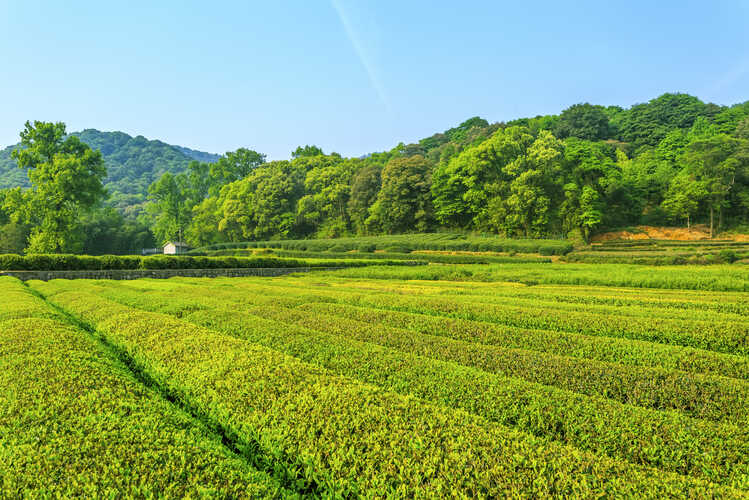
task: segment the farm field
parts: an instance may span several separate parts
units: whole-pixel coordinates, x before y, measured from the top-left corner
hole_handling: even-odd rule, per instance
[[[362,497],[370,498],[627,497],[664,498],[745,498],[749,490],[749,267],[733,265],[673,266],[496,263],[489,265],[372,266],[269,278],[182,278],[124,281],[88,280],[21,281],[0,277],[0,374],[5,390],[0,398],[0,497],[106,495],[241,498]]]

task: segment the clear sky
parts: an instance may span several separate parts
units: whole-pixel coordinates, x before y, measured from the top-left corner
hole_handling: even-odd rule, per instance
[[[686,92],[723,105],[749,100],[749,0],[542,1],[338,0],[193,1],[71,1],[0,0],[0,145],[13,144],[25,120],[65,121],[71,131],[86,128],[121,131],[220,154],[243,146],[267,153],[271,159],[285,159],[297,145],[310,143],[348,156],[389,149],[401,141],[411,142],[454,126],[475,114],[494,122],[556,112],[581,101],[628,106],[670,91]]]

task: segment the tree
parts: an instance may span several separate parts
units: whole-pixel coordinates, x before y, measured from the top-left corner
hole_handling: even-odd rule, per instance
[[[81,221],[82,232],[84,236],[83,253],[92,255],[115,254],[139,254],[143,248],[153,248],[156,244],[153,233],[144,225],[132,220],[127,220],[115,209],[111,207],[103,207],[85,215]]]
[[[715,116],[712,121],[716,124],[719,133],[725,133],[730,134],[736,131],[737,126],[744,120],[749,119],[749,100],[723,109],[717,114]]]
[[[545,194],[542,184],[543,180],[541,172],[537,170],[526,170],[510,183],[510,196],[504,201],[505,209],[501,212],[506,216],[503,225],[507,232],[512,232],[522,227],[522,234],[526,237],[541,236],[549,221],[550,200]]]
[[[303,195],[305,172],[300,166],[288,161],[276,161],[265,164],[243,179],[227,185],[222,189],[217,201],[218,213],[218,229],[228,241],[240,241],[250,239],[263,239],[273,237],[289,237],[295,235],[297,224],[296,206],[299,198]]]
[[[185,194],[188,196],[188,203],[191,207],[196,205],[209,196],[213,183],[210,172],[213,165],[197,161],[192,161],[188,164],[187,175],[188,190]]]
[[[563,186],[564,197],[559,206],[559,212],[565,232],[580,230],[584,239],[588,241],[593,231],[603,226],[613,227],[628,222],[637,211],[637,206],[628,195],[620,166],[614,159],[616,152],[605,143],[585,141],[575,138],[569,138],[565,140],[564,159],[567,183]]]
[[[23,253],[24,249],[27,245],[27,242],[29,231],[27,227],[19,223],[13,222],[0,225],[0,254],[7,254],[12,253],[19,254]]]
[[[563,144],[548,131],[542,130],[530,146],[515,158],[501,167],[506,181],[489,185],[487,190],[495,194],[493,199],[489,200],[487,222],[488,226],[497,231],[510,235],[521,235],[527,237],[541,236],[549,231],[553,217],[552,203],[561,196],[561,187],[558,182],[563,176],[562,170]]]
[[[266,155],[245,148],[241,148],[233,152],[228,152],[208,168],[211,181],[211,185],[209,190],[211,195],[217,195],[221,187],[232,182],[245,178],[255,169],[264,163],[266,159]]]
[[[707,191],[702,183],[698,182],[686,174],[675,176],[671,181],[662,204],[664,210],[672,217],[686,219],[687,225],[689,229],[691,217],[697,210],[701,201],[707,196]]]
[[[348,209],[349,215],[358,234],[365,234],[367,230],[365,222],[369,216],[369,209],[374,203],[381,186],[381,175],[382,167],[377,164],[373,164],[359,170],[352,179],[349,196]]]
[[[584,186],[580,198],[580,209],[577,223],[582,230],[584,238],[586,242],[590,240],[591,231],[602,222],[602,208],[598,192],[590,186]]]
[[[300,226],[306,226],[305,232],[316,232],[319,237],[338,237],[347,232],[349,224],[347,206],[350,190],[350,183],[358,160],[351,159],[343,160],[338,154],[294,159],[292,163],[295,168],[306,170],[304,185],[305,196],[300,199],[297,208],[298,219]]]
[[[749,140],[749,117],[747,117],[738,124],[735,132],[735,136],[741,139]]]
[[[382,187],[374,204],[370,209],[371,219],[368,224],[376,225],[389,234],[404,232],[412,230],[425,231],[430,227],[432,219],[432,211],[430,191],[431,183],[431,167],[429,163],[423,156],[417,155],[408,157],[391,159],[385,167],[382,174]]]
[[[221,219],[221,214],[219,208],[219,197],[209,197],[193,208],[191,221],[186,233],[186,241],[191,245],[197,247],[228,241],[226,235],[218,230],[219,223]]]
[[[675,129],[689,129],[699,116],[708,116],[712,108],[694,96],[680,93],[666,93],[646,103],[634,105],[620,116],[618,123],[620,138],[624,141],[634,143],[638,146],[647,145],[655,146],[671,131]]]
[[[574,137],[593,141],[606,139],[611,136],[611,128],[608,117],[602,106],[597,106],[586,103],[576,104],[563,111],[555,127],[554,132],[558,138]]]
[[[82,236],[79,231],[79,219],[81,214],[95,206],[106,195],[101,181],[106,173],[101,153],[90,148],[74,136],[66,136],[65,124],[36,121],[32,124],[27,121],[21,135],[21,147],[12,153],[20,168],[27,169],[32,188],[22,193],[19,189],[5,202],[12,213],[15,222],[32,226],[27,253],[55,253],[80,251],[82,243]]]
[[[291,154],[292,158],[297,158],[324,155],[323,150],[317,146],[313,145],[306,145],[304,146],[298,146]]]
[[[527,151],[535,139],[528,129],[524,127],[515,126],[497,130],[488,140],[466,149],[447,163],[442,163],[435,169],[432,190],[436,218],[443,224],[464,227],[472,226],[479,228],[496,225],[488,221],[496,218],[489,213],[489,200],[497,196],[504,197],[508,195],[510,182],[524,169],[521,165],[526,159]]]
[[[743,141],[724,134],[718,134],[711,137],[696,139],[689,143],[684,158],[690,174],[703,185],[707,193],[706,200],[708,205],[710,217],[710,237],[713,237],[715,228],[714,217],[715,211],[719,212],[719,220],[718,227],[722,227],[723,215],[723,209],[727,206],[728,196],[735,183],[737,174],[746,167],[747,160],[743,156]]]
[[[190,223],[191,211],[186,195],[189,188],[187,176],[183,174],[173,175],[167,172],[160,179],[149,186],[149,192],[148,197],[151,202],[148,206],[147,211],[153,218],[152,229],[159,242],[163,244],[169,241],[182,241],[184,232]]]
[[[0,189],[0,225],[6,224],[10,222],[10,218],[9,214],[5,208],[4,209],[6,199],[10,193],[10,189]]]
[[[11,222],[10,216],[3,207],[6,199],[11,192],[8,190],[0,190],[0,254],[9,253],[22,253],[25,247],[29,232],[27,227],[19,223]]]

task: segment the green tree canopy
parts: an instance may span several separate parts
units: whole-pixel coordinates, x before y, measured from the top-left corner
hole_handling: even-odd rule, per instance
[[[609,118],[603,106],[597,106],[586,103],[581,103],[572,106],[563,111],[554,129],[555,135],[560,138],[573,137],[589,140],[602,140],[611,137],[611,126],[609,122]]]
[[[252,171],[265,162],[266,156],[253,150],[241,148],[233,152],[228,152],[217,161],[209,167],[209,171],[211,182],[210,190],[213,195],[218,194],[220,187],[227,184],[244,178],[249,175]]]
[[[81,214],[95,206],[105,195],[102,180],[106,173],[101,153],[93,150],[74,136],[66,136],[65,124],[36,121],[32,124],[27,121],[21,135],[21,148],[14,151],[13,155],[20,168],[27,169],[32,188],[22,192],[18,188],[7,197],[5,205],[13,214],[14,222],[26,224],[32,227],[27,253],[56,253],[81,251],[82,237],[79,230],[79,219]]]
[[[313,145],[306,145],[304,146],[298,146],[291,154],[292,158],[295,158],[324,155],[323,150],[317,146]]]
[[[706,192],[706,200],[710,215],[710,231],[712,236],[715,229],[714,215],[717,210],[719,216],[718,228],[722,225],[724,209],[729,205],[729,197],[736,185],[737,174],[742,178],[749,159],[745,153],[746,147],[746,141],[723,134],[718,134],[713,136],[695,139],[688,144],[684,159],[688,167],[688,171],[704,188]],[[744,186],[738,186],[743,190]]]
[[[664,210],[672,217],[685,219],[689,228],[691,218],[697,210],[701,201],[707,197],[707,191],[704,184],[695,180],[685,173],[674,177],[669,184],[668,190],[664,196],[663,205]]]
[[[431,183],[431,167],[429,163],[423,156],[415,155],[409,157],[395,158],[389,161],[382,172],[382,187],[370,211],[370,220],[368,224],[377,226],[387,233],[391,234],[410,230],[425,231],[431,227],[432,219],[432,211],[430,191]]]
[[[158,241],[162,244],[172,241],[182,241],[184,233],[190,222],[191,216],[191,207],[186,195],[189,190],[188,179],[185,174],[173,175],[167,172],[149,187],[149,198],[151,202],[148,206],[148,212],[153,218],[152,229]]]
[[[369,216],[369,207],[373,205],[380,189],[382,181],[381,179],[382,167],[377,164],[371,164],[359,170],[353,177],[350,189],[348,207],[349,214],[355,229],[358,234],[367,234],[366,220]]]
[[[699,116],[709,116],[713,108],[709,106],[696,97],[686,94],[676,93],[666,93],[646,103],[634,105],[628,110],[622,113],[618,124],[621,140],[631,142],[638,146],[647,145],[655,146],[671,131],[678,128],[689,129]]]

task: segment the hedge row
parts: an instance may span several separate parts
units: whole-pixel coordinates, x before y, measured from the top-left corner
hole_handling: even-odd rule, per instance
[[[214,256],[233,255],[246,255],[252,252],[260,252],[265,250],[277,256],[287,258],[310,258],[333,259],[349,258],[371,260],[406,260],[436,263],[459,264],[522,263],[552,263],[551,258],[545,257],[478,255],[456,255],[433,253],[393,253],[387,252],[367,253],[359,251],[355,253],[320,252],[293,250],[263,249],[238,249],[236,250],[219,250],[209,253]]]
[[[490,251],[499,252],[538,253],[542,255],[563,255],[572,251],[573,246],[570,242],[562,240],[539,240],[507,239],[495,237],[474,237],[451,233],[427,233],[420,234],[311,240],[282,240],[242,242],[218,244],[196,249],[193,252],[200,253],[213,250],[247,248],[274,248],[318,252],[332,251],[341,252],[356,250],[366,252],[377,250],[384,250],[399,253],[407,253],[414,250]]]
[[[643,255],[639,253],[629,253],[619,252],[615,255],[602,255],[602,252],[587,252],[572,253],[564,257],[566,262],[575,263],[602,264],[608,263],[615,264],[654,265],[660,266],[673,265],[702,265],[729,264],[741,259],[749,257],[749,252],[737,252],[731,249],[724,249],[716,254],[684,255]]]
[[[343,292],[325,289],[315,292],[302,284],[283,286],[277,281],[273,283],[244,281],[233,281],[231,289],[224,287],[220,281],[213,283],[202,283],[203,290],[210,290],[210,304],[207,291],[189,304],[191,308],[219,307],[228,301],[241,301],[248,304],[275,304],[333,314],[374,324],[379,324],[461,340],[511,348],[520,348],[555,354],[610,362],[700,373],[710,373],[734,378],[749,379],[749,360],[745,357],[695,348],[617,337],[589,335],[578,333],[525,328],[459,318],[420,314],[411,312],[353,306]],[[134,283],[117,283],[112,285],[120,288],[118,299],[126,299],[135,307],[160,307],[159,312],[180,312],[183,308],[170,298],[180,294],[180,303],[185,304],[184,292],[192,293],[192,285],[156,282],[141,284],[151,290],[160,290],[169,293],[144,295],[133,291],[125,293]],[[383,293],[401,294],[402,290],[388,288]],[[484,298],[470,296],[473,303]],[[466,296],[457,296],[465,300]]]
[[[133,311],[113,316],[106,314],[107,302],[94,296],[67,298],[65,293],[55,295],[54,302],[91,323],[163,387],[207,417],[223,424],[237,441],[269,458],[276,472],[294,482],[299,489],[313,488],[321,496],[404,497],[429,497],[436,494],[447,497],[586,496],[738,496],[741,492],[712,485],[700,480],[633,466],[629,463],[579,451],[531,437],[457,410],[428,404],[335,375],[267,348],[159,314]]]
[[[331,322],[321,317],[312,330],[289,325],[288,311],[265,307],[244,312],[208,310],[189,314],[183,319],[253,342],[261,344],[365,382],[471,412],[496,422],[517,427],[536,435],[593,451],[607,450],[608,455],[635,463],[708,479],[715,482],[737,486],[749,479],[749,448],[746,430],[732,425],[716,425],[687,418],[673,412],[661,412],[619,404],[603,398],[582,396],[571,392],[456,365],[418,355],[418,350],[403,352],[340,336],[341,328],[330,329]],[[268,318],[283,319],[277,322]]]
[[[631,307],[667,311],[679,311],[688,318],[695,313],[706,315],[712,312],[727,315],[749,316],[749,304],[744,293],[732,293],[708,294],[694,291],[633,289],[590,287],[577,286],[573,287],[548,285],[540,286],[527,286],[516,283],[475,283],[422,281],[418,283],[376,281],[357,281],[352,283],[345,280],[337,280],[330,277],[326,280],[340,290],[361,291],[365,286],[367,290],[380,291],[387,293],[413,292],[443,296],[470,296],[482,300],[487,297],[498,298],[517,298],[569,304],[579,304],[583,306],[602,306]]]
[[[488,265],[447,265],[416,268],[399,268],[379,266],[371,266],[366,268],[341,270],[317,275],[321,277],[391,280],[421,280],[495,282],[515,282],[533,285],[537,284],[599,286],[741,292],[749,292],[749,266],[658,267],[608,263],[596,265],[567,263],[559,266],[516,264]]]
[[[657,367],[669,370],[679,370],[696,373],[708,373],[742,379],[749,379],[749,358],[703,350],[621,338],[589,336],[576,333],[526,329],[475,321],[353,306],[344,304],[322,303],[310,303],[300,307],[304,310],[339,316],[373,324],[377,324],[460,340],[510,348],[521,348],[561,355],[618,363],[628,365]]]
[[[587,311],[583,308],[577,311],[548,307],[518,306],[483,303],[470,296],[435,297],[382,293],[377,294],[357,293],[345,293],[320,288],[314,293],[331,301],[376,308],[497,323],[522,328],[572,332],[593,335],[634,339],[710,350],[730,354],[749,355],[749,322],[697,320],[605,315]],[[289,288],[276,283],[267,283],[268,289],[278,288],[280,295],[288,292]],[[237,283],[237,287],[256,286],[250,280]]]
[[[621,306],[602,304],[588,304],[564,302],[541,296],[532,297],[509,294],[486,294],[482,295],[462,294],[450,295],[464,301],[470,298],[477,303],[493,304],[503,306],[510,306],[537,307],[541,309],[554,309],[560,311],[583,312],[609,316],[649,318],[655,321],[663,319],[673,319],[690,322],[695,320],[716,322],[741,322],[749,320],[744,315],[732,313],[701,309],[694,309],[685,314],[682,310],[654,307],[650,305],[630,306]],[[445,294],[433,294],[429,296],[437,298],[445,298]]]
[[[659,409],[676,409],[697,418],[732,421],[749,418],[749,407],[745,404],[749,396],[749,382],[734,379],[645,366],[635,366],[564,356],[518,348],[509,349],[501,346],[479,344],[390,327],[374,322],[364,322],[324,313],[319,308],[309,311],[249,306],[259,316],[315,329],[319,329],[365,342],[372,342],[392,348],[477,368],[488,372],[521,378],[547,385],[565,388],[589,395],[600,395],[628,404]],[[231,301],[247,305],[256,303],[256,297],[268,296],[268,290],[262,287],[253,293],[245,289],[222,294],[220,298],[212,297],[201,307],[195,304],[201,300],[194,297],[194,291],[180,292],[174,291],[161,295],[150,293],[146,295],[121,289],[103,293],[107,298],[152,311],[175,313],[181,316],[193,310],[226,307],[236,310]]]
[[[686,316],[696,311],[712,311],[720,313],[749,315],[749,304],[743,294],[735,297],[724,293],[719,295],[679,291],[669,292],[661,290],[651,291],[644,289],[634,289],[630,290],[576,287],[572,289],[564,286],[555,287],[550,285],[537,287],[511,286],[502,284],[480,287],[472,284],[469,289],[460,284],[424,283],[420,286],[431,288],[440,294],[453,293],[463,295],[490,296],[508,296],[586,305],[629,306],[681,310]]]
[[[686,241],[672,240],[664,240],[649,239],[645,240],[613,240],[600,243],[596,243],[591,246],[600,248],[613,247],[617,247],[622,248],[644,246],[648,247],[652,246],[659,247],[717,247],[734,246],[738,247],[745,246],[749,246],[749,242],[745,242],[732,240],[690,240]]]
[[[628,338],[704,349],[731,354],[749,355],[749,323],[667,319],[640,317],[608,316],[585,312],[565,311],[553,308],[504,306],[491,304],[477,304],[469,298],[462,301],[442,299],[379,295],[375,296],[363,296],[354,302],[366,306],[491,322],[524,328],[574,332],[586,334]]]
[[[690,304],[694,306],[686,313],[682,310],[666,307],[660,307],[647,301],[642,301],[634,307],[619,304],[586,302],[584,293],[575,297],[574,301],[560,300],[534,287],[513,286],[495,287],[486,290],[476,289],[455,288],[440,283],[440,286],[429,286],[429,284],[411,284],[383,283],[379,285],[357,283],[345,285],[336,285],[334,290],[346,293],[375,293],[415,295],[440,299],[452,297],[461,302],[468,301],[500,305],[537,307],[545,309],[567,310],[577,312],[581,311],[605,315],[642,317],[664,319],[692,320],[742,322],[746,321],[748,305],[742,296],[732,303],[727,296],[719,297],[721,308],[706,307],[706,300]],[[299,286],[291,282],[273,282],[272,286]]]
[[[676,409],[689,416],[720,421],[749,420],[749,385],[746,381],[658,368],[627,365],[538,352],[520,348],[507,348],[457,340],[323,314],[318,311],[289,310],[264,306],[248,308],[256,315],[325,331],[364,342],[372,342],[399,350],[480,369],[484,371],[527,380],[550,386],[565,388],[582,394],[603,396],[626,404],[657,409]]]
[[[292,497],[269,476],[254,469],[227,449],[217,436],[135,380],[124,368],[84,332],[60,322],[36,316],[37,299],[21,289],[20,282],[1,281],[2,297],[17,293],[16,304],[26,297],[29,318],[0,322],[0,437],[0,498],[158,498],[214,497],[231,498]]]
[[[13,319],[32,318],[57,318],[60,316],[54,311],[41,299],[33,295],[27,287],[23,286],[19,280],[5,276],[0,276],[0,322]]]
[[[253,268],[338,267],[355,267],[371,265],[371,262],[364,260],[316,260],[308,261],[271,257],[229,257],[175,256],[119,256],[109,255],[99,256],[44,254],[23,256],[15,254],[0,255],[0,271],[51,271],[74,270],[103,270],[198,269]],[[392,265],[416,264],[416,262],[395,260],[377,264]]]

